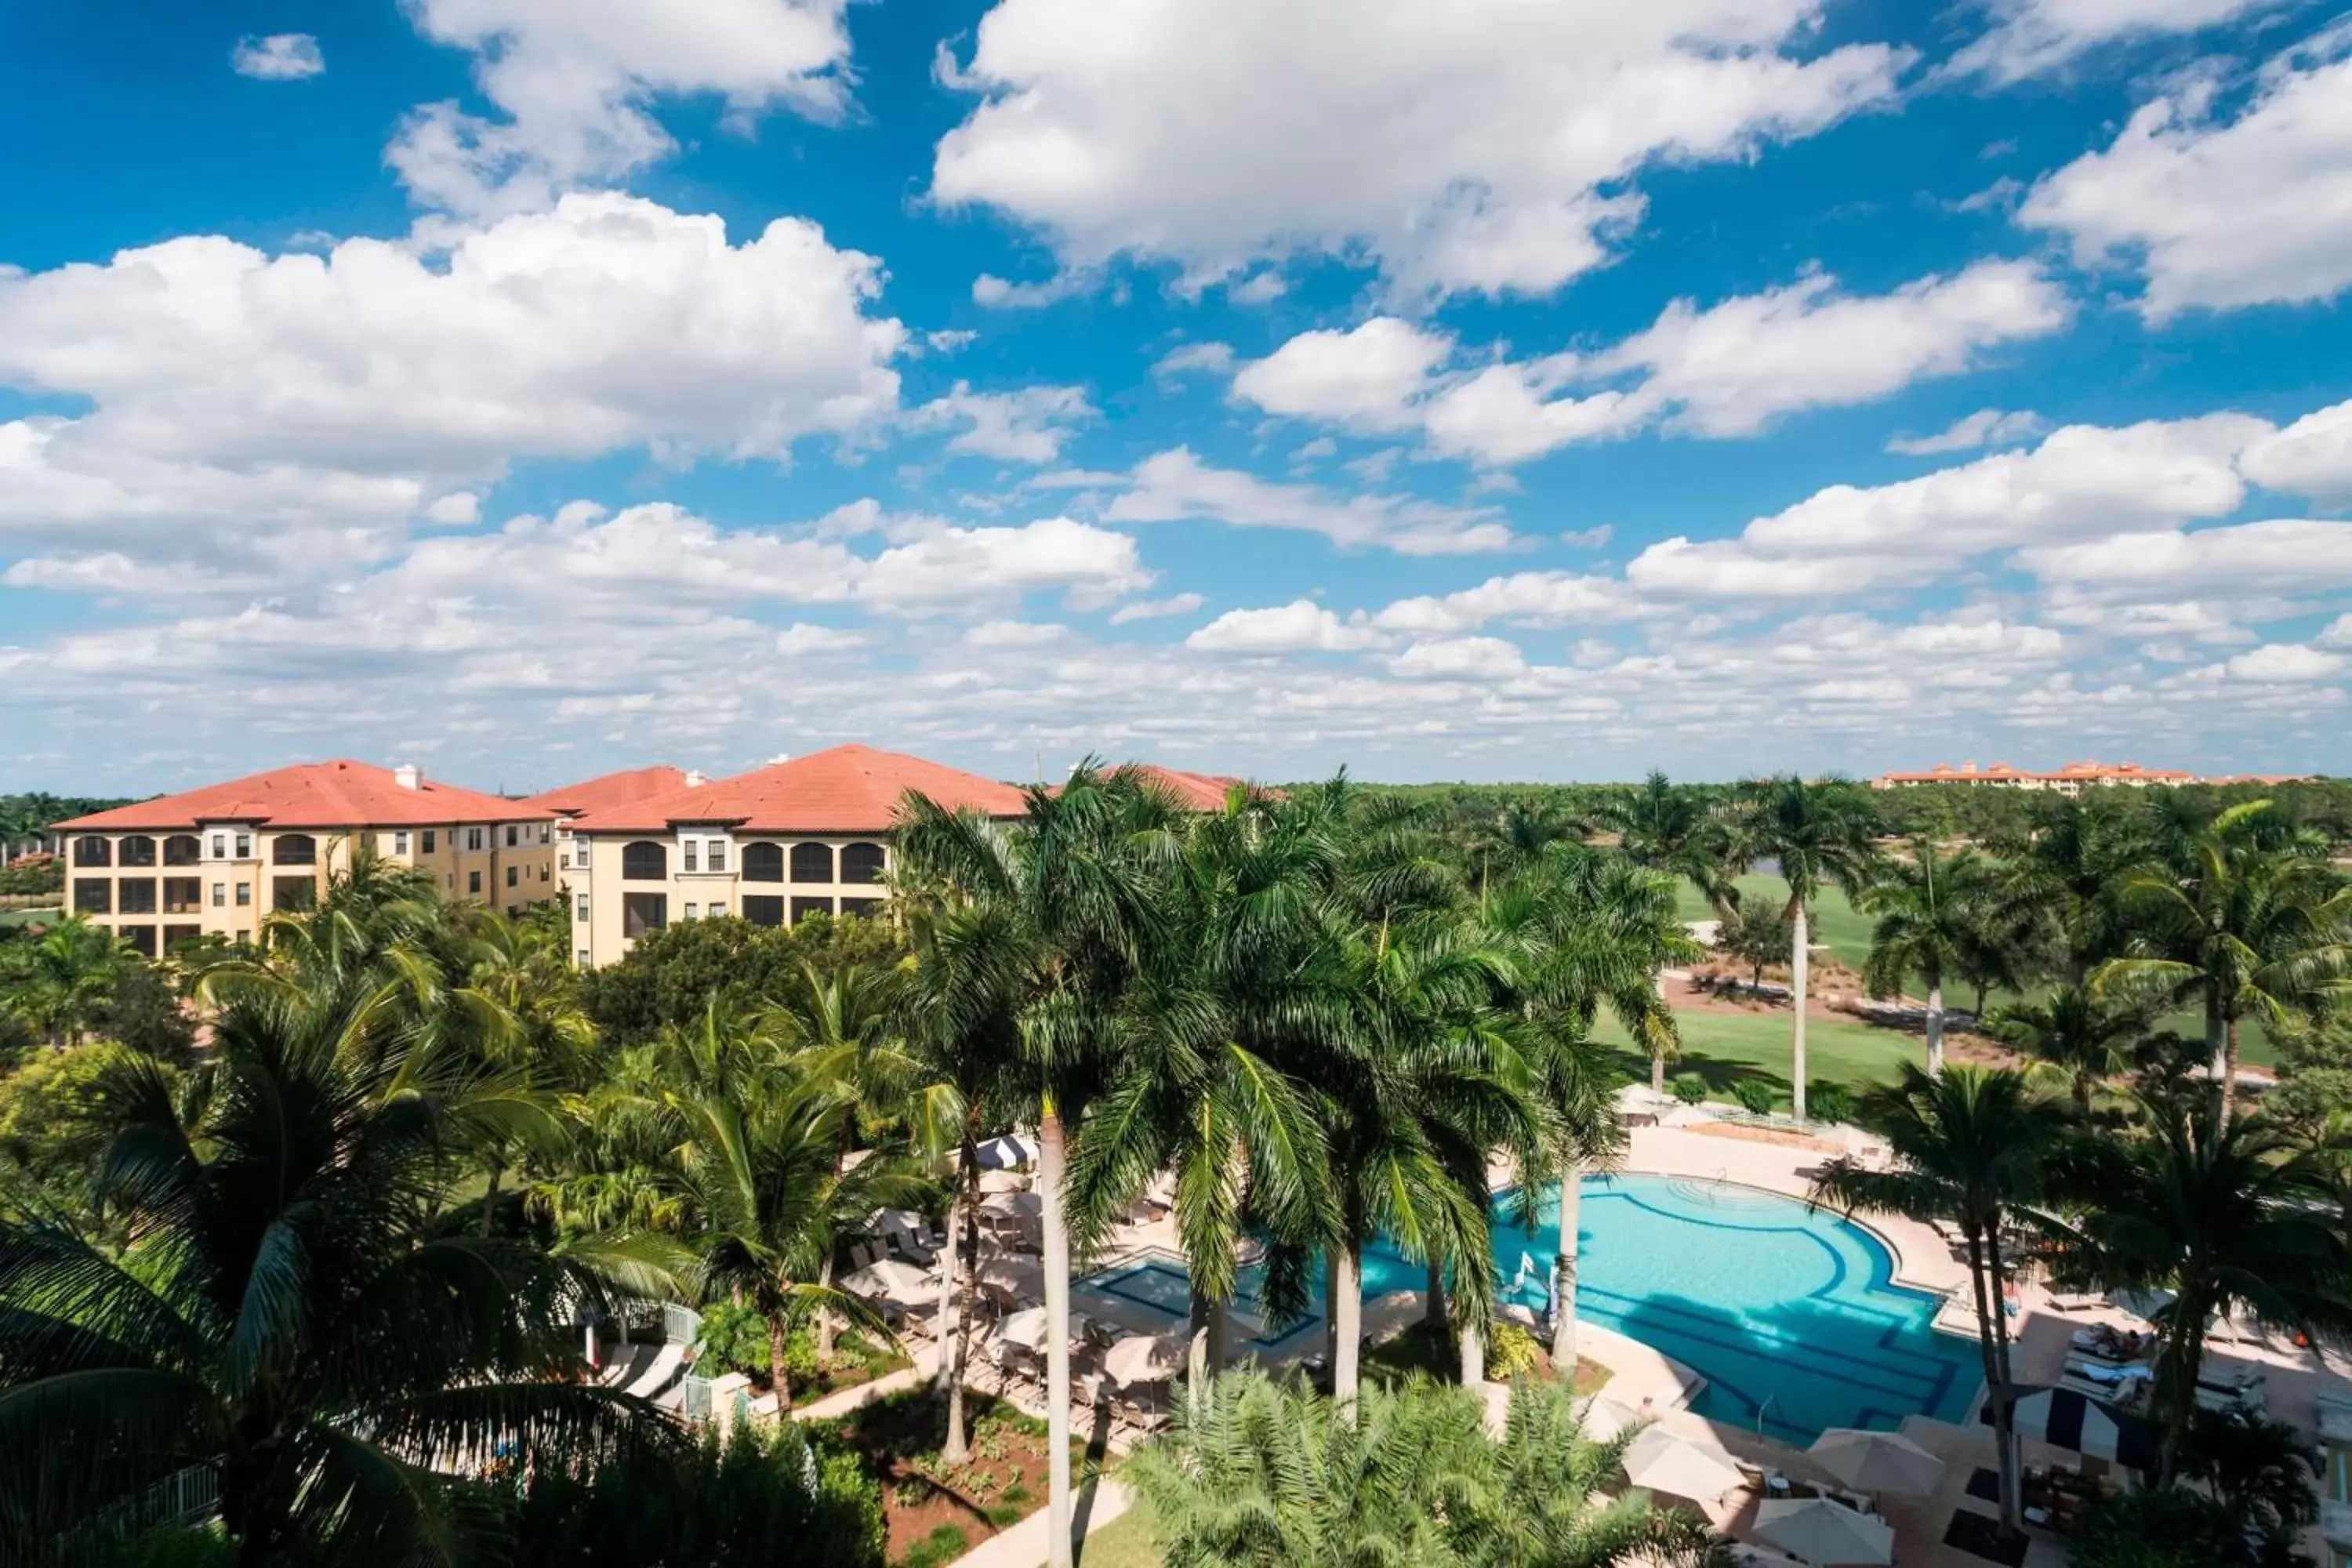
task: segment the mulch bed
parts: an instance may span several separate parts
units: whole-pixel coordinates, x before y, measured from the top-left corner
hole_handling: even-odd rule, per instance
[[[1944,1537],[1945,1544],[2007,1568],[2021,1568],[2028,1549],[2029,1538],[2022,1532],[2006,1532],[1998,1518],[1962,1510],[1955,1514]]]
[[[969,1463],[951,1469],[939,1458],[946,1430],[946,1401],[927,1387],[877,1400],[840,1418],[835,1429],[880,1484],[886,1528],[886,1550],[890,1563],[922,1568],[946,1563],[1045,1505],[1048,1488],[1047,1439],[1045,1425],[997,1399],[971,1391],[965,1394]],[[1074,1458],[1074,1475],[1085,1461]]]

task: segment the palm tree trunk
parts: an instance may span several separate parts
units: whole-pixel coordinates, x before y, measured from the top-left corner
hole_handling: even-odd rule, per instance
[[[2224,1020],[2224,1042],[2218,1115],[2220,1128],[2225,1131],[2233,1113],[2237,1088],[2236,1074],[2240,1058],[2240,1020],[2233,1016]]]
[[[961,1251],[966,1278],[970,1282],[956,1306],[952,1339],[942,1341],[941,1358],[945,1372],[948,1403],[948,1426],[941,1454],[942,1462],[952,1467],[967,1463],[969,1457],[965,1414],[965,1376],[967,1369],[972,1301],[976,1294],[979,1241],[976,1208],[968,1185],[961,1205],[962,1229],[955,1243]],[[942,1287],[942,1312],[948,1310],[948,1298],[952,1289],[952,1268],[950,1279]]]
[[[816,1313],[816,1358],[821,1368],[829,1364],[833,1359],[835,1335],[835,1321],[831,1312],[820,1305]],[[828,1244],[821,1258],[818,1279],[819,1285],[829,1289],[832,1286],[835,1266],[834,1249]]]
[[[2201,1292],[2194,1302],[2186,1291],[2174,1301],[2166,1323],[2165,1342],[2157,1362],[2157,1393],[2163,1407],[2163,1435],[2160,1442],[2158,1486],[2170,1486],[2175,1477],[2179,1449],[2197,1408],[2196,1391],[2201,1371],[2205,1309]]]
[[[1578,1356],[1578,1327],[1577,1297],[1580,1247],[1581,1164],[1572,1164],[1562,1178],[1559,1204],[1559,1237],[1555,1258],[1555,1291],[1556,1316],[1552,1334],[1551,1355],[1556,1373],[1564,1380],[1571,1381]]]
[[[495,1156],[489,1161],[488,1181],[482,1205],[482,1209],[478,1223],[478,1235],[487,1238],[490,1234],[503,1169],[503,1162]]]
[[[1651,1091],[1654,1100],[1662,1100],[1664,1095],[1665,1068],[1666,1063],[1664,1049],[1654,1047],[1651,1055]]]
[[[1332,1249],[1332,1286],[1326,1308],[1334,1340],[1331,1364],[1335,1405],[1344,1419],[1352,1422],[1360,1390],[1360,1353],[1362,1333],[1360,1262],[1360,1246],[1352,1242]]]
[[[1443,1258],[1433,1253],[1425,1262],[1424,1325],[1442,1337],[1447,1328],[1448,1315]]]
[[[953,1302],[963,1247],[963,1202],[960,1196],[950,1204],[947,1222],[947,1245],[944,1250],[936,1312],[934,1340],[939,1349],[934,1374],[934,1386],[944,1391],[955,1370],[950,1339],[954,1326]]]
[[[1474,1390],[1483,1387],[1486,1382],[1484,1333],[1482,1325],[1465,1316],[1459,1330],[1460,1379],[1462,1386]]]
[[[779,1310],[769,1313],[771,1380],[780,1418],[790,1412],[791,1401],[789,1381],[785,1359],[786,1335],[783,1313]]]
[[[1044,1284],[1046,1311],[1046,1400],[1048,1407],[1049,1516],[1046,1568],[1070,1568],[1073,1562],[1068,1331],[1071,1278],[1068,1235],[1063,1207],[1066,1159],[1064,1128],[1051,1100],[1043,1106],[1040,1119],[1037,1189],[1041,1201]]]
[[[1188,1311],[1189,1340],[1187,1378],[1196,1408],[1205,1402],[1212,1383],[1223,1369],[1228,1356],[1226,1304],[1212,1300],[1196,1287],[1190,1293]]]
[[[2209,1060],[2209,1078],[2225,1105],[2228,1090],[2227,1033],[2218,996],[2209,989],[2206,998],[2206,1038]]]
[[[1944,1038],[1945,1013],[1940,978],[1929,984],[1927,1005],[1926,1031],[1928,1071],[1931,1077],[1941,1078],[1944,1068]]]
[[[1988,1301],[1984,1238],[1979,1231],[1971,1227],[1965,1232],[1969,1268],[1979,1324],[1979,1337],[1993,1423],[2000,1479],[2000,1512],[2005,1530],[2021,1529],[2019,1483],[2013,1405],[2006,1399],[2006,1369],[1996,1338],[2000,1300]]]
[[[1791,1043],[1792,1052],[1792,1101],[1795,1119],[1801,1122],[1807,1119],[1806,1089],[1806,1036],[1809,947],[1809,917],[1803,903],[1798,903],[1792,912],[1791,964],[1793,1013]]]
[[[2012,1368],[2006,1301],[2006,1270],[2001,1254],[1998,1228],[1986,1237],[1992,1311],[1990,1321],[1993,1344],[1993,1363],[1999,1373],[1999,1382],[1990,1385],[2006,1394]],[[2004,1397],[1996,1417],[1996,1439],[2004,1509],[2004,1524],[2012,1531],[2021,1527],[2017,1515],[2021,1510],[2021,1451],[2015,1429],[2014,1403]]]

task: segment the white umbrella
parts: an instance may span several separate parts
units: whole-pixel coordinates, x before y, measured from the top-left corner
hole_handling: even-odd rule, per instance
[[[928,1232],[923,1216],[909,1210],[888,1208],[878,1208],[867,1216],[859,1228],[862,1234],[901,1237],[919,1241]]]
[[[990,1140],[978,1146],[979,1163],[983,1169],[1003,1169],[1034,1163],[1039,1148],[1034,1141],[1013,1134],[1006,1134]]]
[[[1896,1433],[1852,1428],[1830,1428],[1813,1443],[1808,1452],[1843,1483],[1861,1490],[1921,1497],[1933,1492],[1943,1476],[1946,1465],[1936,1455]]]
[[[1104,1354],[1103,1372],[1114,1383],[1122,1386],[1169,1380],[1186,1365],[1190,1335],[1181,1330],[1156,1335],[1133,1334],[1120,1339]]]
[[[1033,1192],[1003,1192],[990,1194],[982,1199],[978,1207],[982,1216],[992,1219],[1034,1219],[1042,1216],[1042,1196]]]
[[[1622,1464],[1631,1485],[1700,1501],[1715,1499],[1743,1484],[1743,1478],[1727,1452],[1653,1426],[1644,1431],[1628,1447]]]
[[[997,1194],[1026,1190],[1027,1178],[1012,1170],[991,1169],[982,1172],[978,1184],[980,1191],[984,1194]]]
[[[1597,1442],[1609,1442],[1644,1418],[1633,1409],[1619,1401],[1596,1394],[1587,1401],[1583,1412],[1583,1426],[1586,1436]]]
[[[1852,1565],[1881,1565],[1894,1563],[1894,1530],[1888,1523],[1828,1499],[1768,1500],[1759,1505],[1752,1533],[1758,1538],[1822,1568],[1848,1568]]]
[[[870,1300],[889,1299],[917,1300],[927,1290],[936,1289],[937,1279],[911,1263],[900,1258],[884,1258],[841,1279],[840,1288],[854,1295]]]
[[[2178,1300],[2176,1293],[2166,1289],[2127,1288],[2111,1292],[2107,1298],[2110,1304],[2131,1315],[2151,1322],[2159,1321]]]
[[[1043,1305],[1011,1313],[998,1326],[993,1338],[1033,1352],[1040,1352],[1047,1336],[1047,1310]]]
[[[1026,1258],[1001,1256],[990,1258],[982,1264],[976,1277],[978,1289],[993,1295],[1015,1299],[1036,1296],[1042,1289],[1042,1269],[1037,1260]]]

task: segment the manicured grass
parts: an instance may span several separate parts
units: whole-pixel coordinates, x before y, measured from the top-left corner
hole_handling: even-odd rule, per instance
[[[1784,1105],[1790,1102],[1790,1013],[1784,1009],[1750,1015],[1689,1011],[1677,1013],[1685,1049],[1681,1059],[1669,1065],[1668,1077],[1697,1072],[1718,1095],[1727,1096],[1732,1082],[1757,1077],[1773,1083]],[[1870,1082],[1891,1079],[1903,1060],[1925,1061],[1924,1041],[1919,1036],[1825,1017],[1817,1008],[1807,1015],[1808,1078],[1850,1085],[1857,1089]],[[1624,1071],[1637,1081],[1648,1081],[1649,1063],[1646,1053],[1638,1052],[1614,1019],[1604,1014],[1595,1031],[1600,1040],[1617,1048]]]
[[[1130,1489],[1129,1509],[1114,1521],[1087,1535],[1076,1552],[1080,1568],[1160,1568],[1161,1557],[1153,1542],[1151,1521],[1147,1504]]]
[[[0,927],[11,927],[35,923],[54,924],[62,917],[62,910],[57,908],[0,909]]]

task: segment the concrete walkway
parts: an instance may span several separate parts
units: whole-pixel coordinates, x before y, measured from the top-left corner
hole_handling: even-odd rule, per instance
[[[1049,1539],[1048,1511],[1042,1508],[1016,1524],[985,1541],[950,1564],[950,1568],[1040,1568],[1046,1560]],[[1115,1479],[1105,1476],[1077,1489],[1073,1530],[1074,1545],[1126,1513],[1130,1500],[1127,1489]]]

